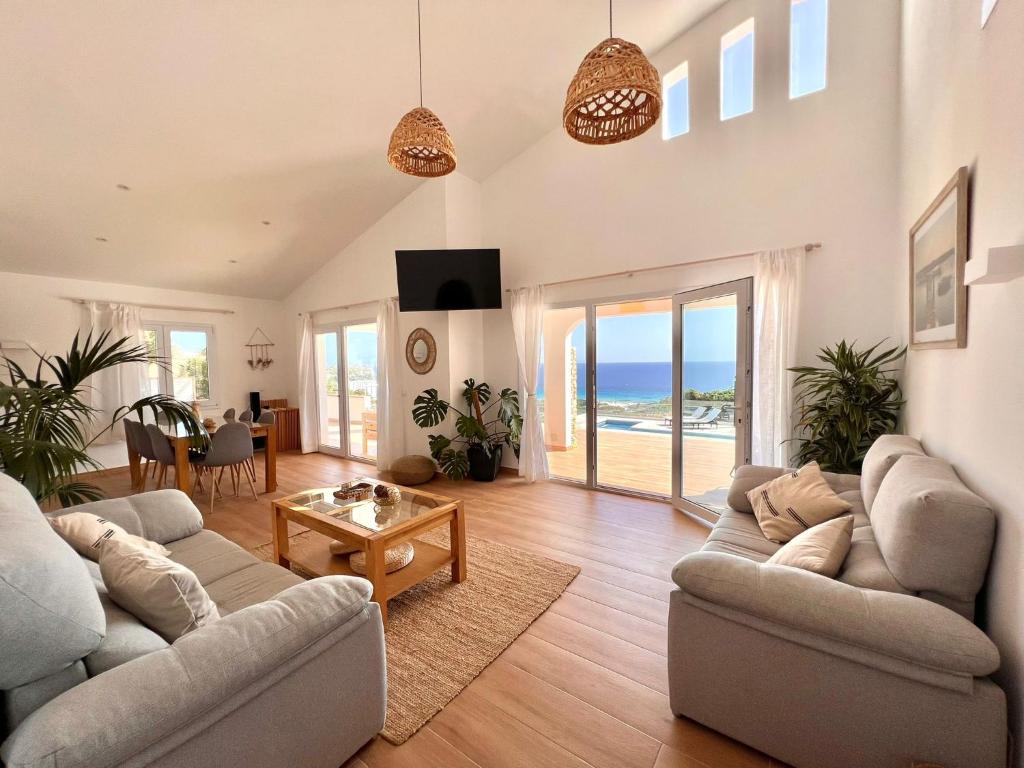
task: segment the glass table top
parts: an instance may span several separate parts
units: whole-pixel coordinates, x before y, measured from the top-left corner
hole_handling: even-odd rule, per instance
[[[335,498],[333,494],[339,486],[314,489],[290,496],[282,500],[294,505],[304,507],[334,518],[357,525],[372,532],[379,532],[417,517],[454,501],[446,501],[418,494],[407,489],[402,489],[402,500],[394,506],[380,506],[372,499],[361,501],[347,501]],[[357,478],[349,482],[366,482],[372,485],[383,484],[372,478]]]

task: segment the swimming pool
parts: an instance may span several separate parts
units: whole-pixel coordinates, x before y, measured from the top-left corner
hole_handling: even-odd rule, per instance
[[[601,429],[619,431],[642,432],[651,434],[672,435],[672,427],[653,420],[632,419],[615,417],[599,417],[597,427]],[[698,436],[716,439],[735,440],[735,435],[725,431],[717,432],[714,428],[709,429],[691,430],[684,430],[684,436]]]

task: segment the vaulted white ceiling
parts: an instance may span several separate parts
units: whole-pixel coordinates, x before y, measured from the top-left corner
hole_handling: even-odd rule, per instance
[[[390,132],[401,115],[418,103],[415,0],[302,0],[285,3],[246,1],[35,0],[0,5],[0,270],[54,275],[258,297],[282,297],[420,183],[391,170],[384,156]],[[424,101],[441,117],[456,140],[461,173],[482,180],[558,124],[565,89],[583,55],[607,33],[607,6],[600,0],[423,0]],[[615,9],[615,33],[654,52],[724,0],[620,0]]]

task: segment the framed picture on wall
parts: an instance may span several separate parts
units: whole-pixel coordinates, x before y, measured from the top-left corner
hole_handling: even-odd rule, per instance
[[[967,345],[967,298],[964,280],[964,269],[968,254],[968,167],[961,167],[910,230],[909,244],[910,262],[910,345],[912,349],[943,348],[961,348]]]

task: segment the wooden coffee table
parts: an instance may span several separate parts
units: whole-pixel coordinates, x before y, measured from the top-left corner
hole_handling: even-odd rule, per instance
[[[463,501],[396,485],[402,493],[402,501],[392,510],[378,510],[373,501],[346,503],[335,499],[333,493],[338,486],[305,491],[272,502],[272,523],[274,552],[277,563],[285,568],[293,564],[317,575],[358,575],[368,579],[373,586],[373,600],[379,604],[383,620],[387,623],[387,600],[428,578],[439,569],[451,565],[452,582],[463,582],[467,576],[465,522]],[[406,566],[390,574],[385,573],[385,550],[407,541],[411,542],[415,550],[414,560]],[[349,567],[349,555],[331,555],[328,540],[337,540],[366,553],[366,575],[357,574]],[[419,541],[412,541],[414,537],[448,523],[450,532],[450,547],[446,548]],[[288,520],[328,537],[311,537],[314,541],[293,547],[288,536]],[[371,478],[356,478],[372,484],[380,482]]]

